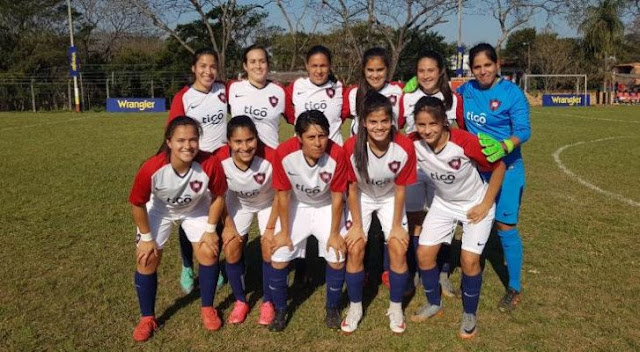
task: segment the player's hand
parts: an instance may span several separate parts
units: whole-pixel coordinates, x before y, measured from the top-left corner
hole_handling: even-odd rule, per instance
[[[223,250],[229,244],[234,241],[238,241],[241,245],[243,241],[243,237],[239,234],[234,226],[226,226],[223,228],[222,235],[222,239],[223,245],[222,243]]]
[[[408,250],[409,242],[410,238],[408,232],[401,226],[395,226],[391,229],[388,241],[389,244],[392,240],[397,240],[402,246],[405,250],[405,251]]]
[[[204,246],[210,249],[216,258],[219,254],[219,248],[218,244],[219,242],[219,238],[217,234],[215,233],[205,232],[202,237],[198,243],[198,248]]]
[[[289,251],[293,251],[293,244],[290,238],[289,234],[284,233],[280,230],[273,238],[271,248],[271,254],[273,255],[279,248],[284,247],[288,247]]]
[[[413,76],[410,80],[407,81],[403,89],[403,92],[406,93],[412,93],[416,91],[419,87],[417,76]]]
[[[481,203],[476,205],[471,208],[467,213],[467,218],[470,222],[474,224],[479,222],[484,219],[487,215],[493,204],[486,204],[483,202]]]
[[[488,162],[494,162],[499,160],[504,157],[506,153],[503,147],[502,143],[487,134],[480,132],[478,134],[479,142],[482,148],[482,152],[487,158]]]
[[[344,239],[346,245],[349,249],[356,243],[361,240],[365,242],[366,244],[367,239],[366,235],[363,230],[362,226],[357,226],[354,225],[348,230],[347,234]]]
[[[275,233],[274,229],[265,229],[265,230],[260,238],[261,243],[265,243],[269,245],[269,247],[271,243],[273,243]]]
[[[340,259],[345,257],[346,253],[346,246],[344,238],[337,233],[332,233],[329,237],[327,242],[326,249],[328,253],[332,249],[335,251],[337,260],[340,261]]]
[[[136,252],[137,258],[137,262],[144,265],[146,267],[148,264],[150,258],[153,254],[157,259],[158,255],[158,251],[157,244],[154,240],[150,241],[139,241],[138,246]]]

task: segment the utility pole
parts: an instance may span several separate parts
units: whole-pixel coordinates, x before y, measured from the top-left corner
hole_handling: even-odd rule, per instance
[[[70,40],[71,66],[73,69],[74,65],[77,69],[77,58],[74,45],[73,26],[72,22],[71,7],[70,0],[67,0],[68,13],[70,36]],[[80,113],[80,102],[78,84],[77,74],[72,71],[73,81],[74,82],[75,112]]]
[[[458,24],[457,43],[457,47],[456,52],[457,58],[456,60],[458,65],[457,70],[457,77],[462,77],[464,68],[463,62],[464,60],[464,53],[461,49],[462,43],[462,0],[458,0]]]

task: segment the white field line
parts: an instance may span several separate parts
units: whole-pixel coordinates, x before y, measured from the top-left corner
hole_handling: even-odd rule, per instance
[[[540,114],[550,116],[563,116],[572,117],[591,120],[607,121],[612,122],[620,122],[625,123],[640,124],[640,121],[632,121],[626,120],[612,119],[604,118],[590,117],[584,116],[565,113],[549,112],[536,111],[532,111],[532,113]]]
[[[61,120],[49,122],[35,124],[25,125],[15,126],[3,128],[0,128],[0,132],[3,131],[21,129],[26,128],[30,128],[48,125],[64,123],[72,121],[90,119],[90,117],[76,117],[78,118],[73,118],[65,120]]]
[[[632,138],[629,136],[617,136],[615,137],[610,137],[598,139],[590,141],[581,141],[576,143],[563,146],[559,148],[552,154],[555,161],[561,170],[575,180],[586,187],[595,191],[606,195],[610,197],[632,206],[640,207],[640,203],[631,199],[626,198],[619,194],[604,190],[595,185],[591,184],[567,168],[560,159],[560,154],[565,150],[572,147],[584,144],[601,142],[621,138]]]

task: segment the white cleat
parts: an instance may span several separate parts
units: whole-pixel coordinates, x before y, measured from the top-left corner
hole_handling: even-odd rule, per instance
[[[362,303],[350,303],[349,308],[347,314],[345,318],[341,324],[341,330],[346,333],[350,334],[357,329],[359,323],[363,316]]]

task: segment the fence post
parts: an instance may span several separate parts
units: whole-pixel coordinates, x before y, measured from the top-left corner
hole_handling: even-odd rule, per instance
[[[106,97],[109,98],[110,98],[109,83],[109,78],[107,78],[106,81]]]
[[[36,112],[35,96],[34,87],[34,78],[31,78],[31,85],[30,83],[31,91],[32,109],[33,112]]]
[[[72,94],[71,85],[71,81],[72,80],[68,79],[68,108],[69,110],[73,110],[72,105]]]
[[[154,81],[155,80],[151,79],[151,98],[154,98]]]
[[[79,73],[80,83],[80,92],[82,111],[86,111],[86,107],[84,101],[84,94],[83,85],[82,72]]]

